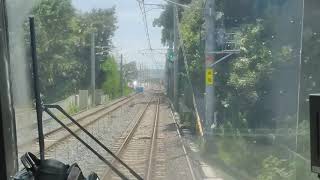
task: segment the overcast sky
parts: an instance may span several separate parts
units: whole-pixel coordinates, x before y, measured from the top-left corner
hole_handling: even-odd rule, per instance
[[[123,54],[125,62],[134,61],[141,63],[146,67],[153,68],[164,68],[165,58],[164,54],[155,54],[153,55],[149,53],[144,55],[141,52],[141,50],[148,48],[148,43],[140,9],[137,0],[73,0],[74,7],[81,11],[89,11],[94,8],[99,8],[103,9],[108,8],[115,6],[116,8],[116,14],[118,21],[118,28],[113,39],[113,43],[116,48],[115,52],[119,54]],[[149,31],[151,42],[152,48],[157,49],[162,49],[164,48],[161,43],[161,29],[152,26],[153,19],[159,17],[162,9],[155,9],[148,11],[151,7],[146,6],[147,10],[147,16]],[[146,0],[145,3],[164,3],[164,0]]]

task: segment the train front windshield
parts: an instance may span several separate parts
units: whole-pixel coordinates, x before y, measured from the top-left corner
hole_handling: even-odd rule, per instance
[[[318,22],[320,15],[320,2],[316,0],[129,0],[122,1],[112,0],[34,0],[30,1],[6,0],[10,54],[11,83],[15,110],[18,156],[30,151],[39,157],[39,144],[37,118],[35,108],[29,18],[34,17],[40,89],[42,102],[48,105],[59,105],[143,179],[198,179],[213,178],[225,180],[314,180],[318,177],[310,170],[309,93],[320,93],[320,26]],[[44,138],[44,158],[54,158],[67,164],[78,163],[85,175],[94,170],[102,179],[115,179],[119,176],[104,162],[47,114],[43,112],[42,119]],[[52,109],[53,113],[74,132],[116,168],[131,179],[138,178],[92,140],[57,109]]]

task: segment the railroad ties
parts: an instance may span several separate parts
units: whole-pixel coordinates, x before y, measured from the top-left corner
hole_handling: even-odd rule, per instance
[[[155,153],[155,149],[157,137],[158,120],[159,114],[159,106],[160,102],[159,98],[152,98],[147,104],[144,110],[140,116],[135,122],[130,129],[124,138],[120,138],[118,142],[119,149],[117,151],[117,155],[125,162],[136,171],[141,178],[145,179],[149,179],[152,175],[152,170],[154,159],[153,154]],[[113,173],[108,169],[102,179],[118,179],[119,177]],[[118,165],[117,161],[113,161],[113,164],[121,169],[122,172],[123,170],[130,179],[135,179],[135,177],[131,174],[124,168]]]
[[[192,179],[192,168],[187,166],[187,155],[182,150],[181,144],[173,144],[176,142],[180,142],[176,127],[168,130],[169,125],[174,124],[172,118],[169,114],[168,103],[163,103],[164,96],[158,92],[146,92],[118,100],[108,105],[86,112],[81,116],[75,117],[75,119],[115,154],[133,171],[130,171],[102,149],[82,132],[78,127],[64,120],[68,127],[90,145],[93,149],[97,151],[115,167],[129,179],[144,179],[148,180],[155,179],[175,179],[178,177],[183,177],[183,179]],[[87,149],[69,133],[60,127],[56,126],[55,128],[45,127],[45,149],[46,158],[54,158],[69,164],[77,162],[83,170],[84,174],[88,174],[92,171],[97,172],[102,180],[113,179],[122,179],[105,164]],[[36,152],[37,148],[37,139],[34,139],[32,143],[33,151]],[[172,170],[171,164],[180,166],[176,171]],[[22,145],[20,150],[27,150],[26,146]],[[167,153],[176,152],[173,157]],[[166,107],[165,111],[162,107]]]

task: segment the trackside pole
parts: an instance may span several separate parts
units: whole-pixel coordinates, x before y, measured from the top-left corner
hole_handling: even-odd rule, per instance
[[[36,38],[34,21],[34,17],[29,17],[30,33],[31,48],[32,62],[32,71],[33,83],[34,93],[36,105],[37,122],[38,130],[39,143],[40,153],[40,159],[43,160],[45,159],[44,156],[45,155],[44,148],[45,147],[44,142],[43,126],[42,121],[42,113],[43,111],[41,98],[40,93],[39,79],[38,68],[38,64],[36,48]]]

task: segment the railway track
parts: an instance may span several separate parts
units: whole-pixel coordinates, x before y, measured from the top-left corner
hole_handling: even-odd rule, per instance
[[[131,96],[129,96],[122,99],[118,101],[112,103],[104,107],[100,108],[95,111],[89,113],[77,119],[77,122],[80,122],[89,117],[101,112],[105,111],[107,109],[113,107],[111,106],[115,106],[116,107],[112,109],[111,112],[114,111],[132,100],[133,99],[135,95]],[[55,129],[45,133],[44,136],[48,136],[56,133],[64,129],[62,128],[64,127],[59,127]],[[71,123],[73,122],[67,123],[68,128],[69,127],[73,125],[73,123]],[[37,141],[38,141],[38,139],[34,139]]]
[[[113,112],[132,101],[137,95],[138,94],[134,94],[134,95],[123,98],[110,104],[100,108],[94,111],[90,112],[79,118],[77,118],[77,122],[81,124],[84,128],[96,122],[103,117]],[[45,151],[47,151],[53,148],[60,143],[72,136],[71,134],[65,131],[63,127],[59,126],[58,127],[48,131],[44,133],[45,141]],[[72,130],[77,133],[81,130],[75,125],[67,119],[64,119],[64,122],[68,122],[65,124]],[[36,138],[32,140],[31,145],[32,149],[37,149],[38,147],[38,138]],[[25,143],[20,145],[19,148],[20,149],[24,152],[23,150],[28,148],[30,144]]]
[[[93,124],[99,120],[103,117],[113,112],[132,101],[135,97],[130,97],[116,102],[104,108],[100,109],[85,116],[77,120],[77,122],[83,126],[85,128]],[[64,131],[63,127],[60,127],[52,131],[50,131],[44,134],[45,138],[45,151],[48,151],[61,143],[66,139],[67,139],[72,136],[71,134],[66,131]],[[67,127],[71,129],[73,132],[78,133],[80,130],[81,132],[80,128],[71,122],[67,124]]]
[[[104,118],[104,116],[111,115],[112,118],[117,117],[121,117],[121,122],[115,118],[111,121],[122,124],[127,121],[126,125],[119,129],[115,126],[109,126],[116,129],[102,133],[97,131],[98,138],[107,146],[112,146],[111,151],[138,174],[132,175],[134,171],[129,172],[124,166],[107,154],[101,151],[100,152],[108,161],[129,179],[166,179],[168,174],[168,163],[166,147],[166,141],[163,132],[163,124],[162,119],[166,117],[161,114],[161,122],[159,122],[160,106],[160,93],[156,92],[151,95],[145,96],[141,99],[139,98],[129,105],[130,114],[127,108],[121,109],[121,111],[116,111],[122,106],[132,101],[134,97],[129,98],[116,102],[81,119],[76,120],[87,130],[94,129],[100,126],[99,123],[106,123],[111,122],[109,118]],[[107,166],[99,160],[93,159],[89,152],[79,147],[68,132],[64,131],[60,127],[60,130],[55,130],[45,135],[45,149],[47,158],[57,158],[64,162],[79,162],[81,167],[85,168],[86,173],[93,171],[97,172],[103,180],[112,179],[122,179],[117,175]],[[78,127],[70,123],[68,125],[71,130],[79,135],[82,133]],[[194,176],[190,162],[187,156],[188,165],[191,171],[191,176],[194,180]],[[131,107],[140,104],[136,109],[131,109]],[[123,118],[123,116],[129,117],[125,120]],[[119,131],[116,133],[110,133],[115,131]],[[96,145],[91,147],[96,149]],[[116,112],[114,115],[110,113]],[[38,147],[36,143],[34,147]],[[184,154],[187,154],[184,149]],[[129,113],[125,115],[122,113]]]
[[[115,144],[114,149],[117,149],[115,154],[132,168],[133,168],[138,175],[143,179],[149,180],[153,176],[156,158],[157,134],[158,129],[160,98],[156,98],[156,102],[153,98],[149,101],[144,110],[139,117],[135,122],[127,131],[128,132],[125,137],[119,138],[118,142]],[[122,172],[130,179],[140,179],[135,177],[115,160],[111,160],[112,165],[116,167]],[[112,179],[119,179],[119,177],[111,171],[108,167],[102,178],[103,180]],[[153,119],[153,121],[150,120]]]

